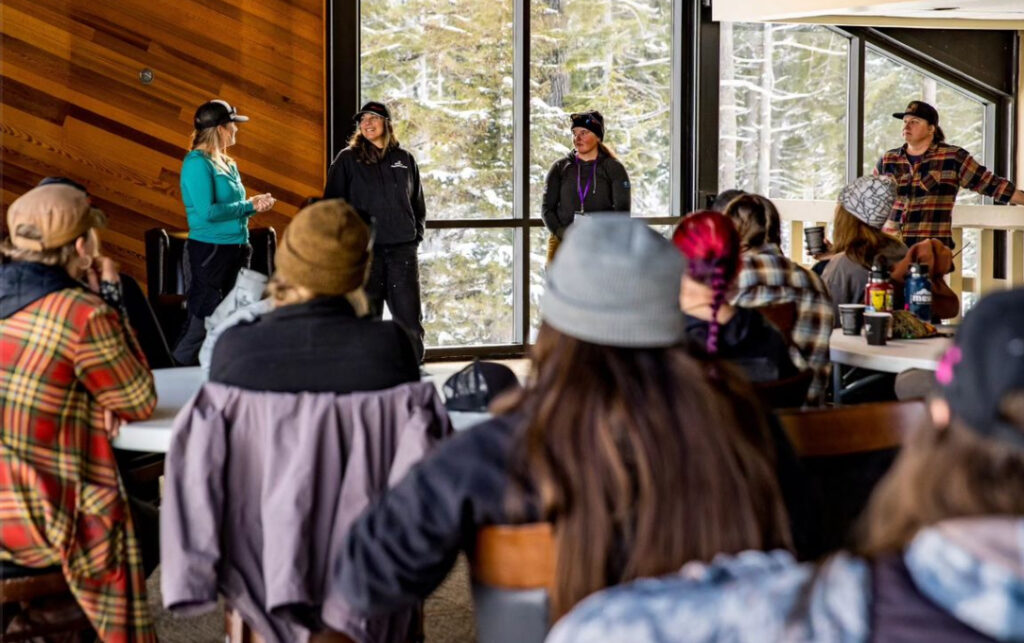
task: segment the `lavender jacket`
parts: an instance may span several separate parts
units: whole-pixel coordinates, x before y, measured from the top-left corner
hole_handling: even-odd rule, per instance
[[[348,527],[368,504],[396,482],[440,440],[452,432],[449,419],[432,383],[416,382],[385,390],[337,396],[330,393],[273,393],[249,391],[208,382],[177,416],[167,457],[161,520],[161,586],[165,608],[190,614],[214,608],[219,592],[257,632],[269,641],[307,641],[311,629],[332,628],[360,641],[404,641],[413,616],[412,610],[369,619],[352,611],[329,582]]]

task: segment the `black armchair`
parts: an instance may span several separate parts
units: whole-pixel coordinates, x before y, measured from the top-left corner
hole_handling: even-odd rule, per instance
[[[191,277],[185,251],[185,242],[188,236],[187,231],[155,228],[146,231],[145,240],[148,298],[165,336],[173,345],[178,339],[187,318],[186,299]],[[250,243],[253,247],[251,268],[268,276],[273,273],[277,239],[276,232],[273,228],[255,228],[250,230]]]

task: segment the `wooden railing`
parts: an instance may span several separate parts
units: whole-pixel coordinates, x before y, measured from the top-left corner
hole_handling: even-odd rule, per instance
[[[1024,207],[985,205],[959,205],[953,211],[953,236],[958,250],[963,247],[963,234],[965,229],[975,229],[979,231],[976,250],[978,261],[976,277],[964,277],[962,260],[955,261],[955,270],[947,279],[951,287],[963,301],[963,293],[983,294],[992,290],[1024,286]],[[792,260],[803,263],[805,259],[803,237],[804,226],[825,225],[832,221],[835,205],[833,201],[813,201],[772,199],[780,213],[784,226],[788,228],[791,241],[789,255]],[[1005,280],[993,278],[994,247],[993,234],[994,230],[1006,230],[1007,236]]]

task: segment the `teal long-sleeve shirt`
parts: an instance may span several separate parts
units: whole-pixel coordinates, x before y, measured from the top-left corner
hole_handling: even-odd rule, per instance
[[[189,238],[212,244],[243,244],[248,242],[248,219],[255,211],[251,202],[246,199],[246,194],[237,168],[232,162],[229,172],[215,165],[204,151],[193,150],[184,157],[180,181],[181,192],[189,225]]]

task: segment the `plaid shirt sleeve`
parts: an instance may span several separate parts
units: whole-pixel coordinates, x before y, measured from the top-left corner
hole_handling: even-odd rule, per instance
[[[754,308],[793,301],[797,306],[797,318],[793,328],[791,357],[798,368],[811,368],[815,374],[807,396],[808,403],[817,404],[827,385],[831,367],[829,345],[834,319],[832,304],[819,278],[812,272],[788,260],[778,252],[753,252],[744,254],[733,303],[740,306]]]
[[[153,378],[141,353],[136,354],[135,342],[131,346],[125,342],[125,330],[116,312],[106,305],[91,310],[76,348],[75,367],[77,377],[101,407],[113,411],[122,418],[130,421],[148,418],[155,408],[157,400]]]
[[[1005,204],[1009,202],[1015,190],[1014,184],[1007,179],[997,176],[992,172],[981,165],[965,150],[961,150],[963,157],[959,172],[959,181],[961,186],[992,198],[998,203]]]

